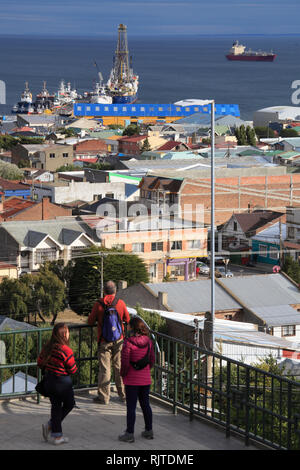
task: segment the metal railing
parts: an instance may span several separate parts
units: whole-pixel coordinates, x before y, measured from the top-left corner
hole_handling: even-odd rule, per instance
[[[243,437],[247,446],[250,442],[260,443],[275,449],[300,450],[300,383],[288,379],[242,363],[157,332],[152,332],[155,343],[156,359],[152,374],[151,395],[169,404],[175,414],[179,410],[187,411],[191,419],[198,416],[223,427],[227,437],[234,433]],[[0,332],[0,398],[8,398],[36,393],[34,387],[36,382],[40,377],[40,371],[37,367],[36,360],[43,343],[50,337],[52,328]],[[87,325],[70,326],[70,345],[74,352],[78,370],[74,377],[74,390],[97,387],[98,364],[97,355],[97,333],[95,328]]]

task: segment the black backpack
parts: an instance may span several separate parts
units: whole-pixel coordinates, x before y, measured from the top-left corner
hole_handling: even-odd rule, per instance
[[[147,352],[142,358],[135,362],[131,361],[130,362],[130,363],[135,370],[141,370],[145,368],[150,362],[150,343],[148,343],[147,348]]]

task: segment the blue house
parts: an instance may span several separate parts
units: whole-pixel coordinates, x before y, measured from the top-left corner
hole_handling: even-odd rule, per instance
[[[273,265],[279,264],[280,246],[280,223],[278,222],[273,225],[260,232],[252,237],[251,236],[252,250],[252,259],[257,262],[263,263],[267,263]],[[286,237],[286,224],[281,224],[281,237],[284,241]]]
[[[31,189],[30,185],[8,180],[5,179],[0,177],[0,191],[5,194],[4,195],[5,199],[6,199],[13,196],[16,197],[21,197],[25,199],[27,199],[31,197]]]

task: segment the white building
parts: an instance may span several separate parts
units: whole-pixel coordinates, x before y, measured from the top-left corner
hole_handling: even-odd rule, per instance
[[[253,119],[253,123],[254,127],[261,126],[269,126],[269,123],[274,122],[285,122],[288,120],[294,121],[295,120],[300,120],[300,107],[290,106],[272,106],[274,107],[269,107],[258,110],[254,112]]]

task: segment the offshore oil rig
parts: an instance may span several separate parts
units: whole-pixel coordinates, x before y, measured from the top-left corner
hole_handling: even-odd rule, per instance
[[[118,28],[118,37],[117,48],[114,56],[113,65],[107,84],[108,93],[112,96],[113,103],[133,103],[137,100],[138,86],[138,76],[134,74],[132,67],[132,59],[129,60],[129,55],[127,37],[127,28],[124,24],[120,24]]]

